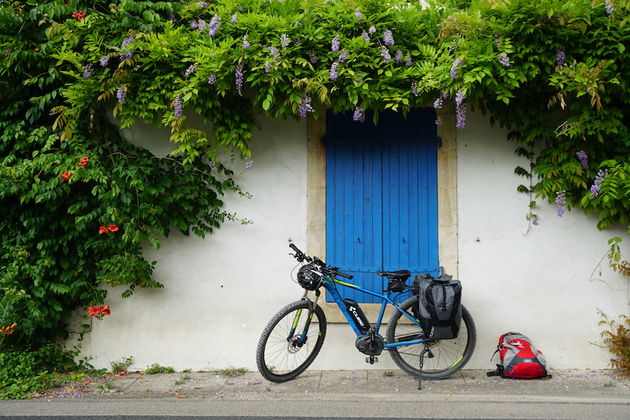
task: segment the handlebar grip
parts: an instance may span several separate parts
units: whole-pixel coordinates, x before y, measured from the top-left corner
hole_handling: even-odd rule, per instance
[[[343,277],[347,279],[351,279],[354,277],[351,275],[340,272],[337,272],[336,275]]]
[[[295,244],[292,243],[288,246],[296,252],[301,254],[302,253],[299,249]]]

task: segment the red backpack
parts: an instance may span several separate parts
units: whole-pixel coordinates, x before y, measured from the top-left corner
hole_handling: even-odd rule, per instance
[[[509,332],[500,336],[496,352],[499,352],[501,364],[497,364],[497,370],[487,373],[488,376],[500,376],[504,378],[521,379],[552,378],[547,374],[546,365],[546,361],[542,352],[536,349],[529,338],[517,332]]]

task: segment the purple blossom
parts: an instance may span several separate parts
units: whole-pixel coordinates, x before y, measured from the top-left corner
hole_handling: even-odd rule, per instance
[[[588,168],[588,156],[585,151],[580,151],[576,153],[576,155],[580,161],[583,168],[586,169]]]
[[[361,23],[363,15],[363,13],[361,11],[357,10],[354,13],[355,17],[357,18],[357,22],[360,23]]]
[[[251,169],[252,168],[254,164],[253,160],[247,159],[249,160],[246,160],[245,164],[245,168],[247,169]]]
[[[318,61],[318,57],[316,55],[312,54],[309,59],[310,63],[312,64],[316,64]]]
[[[210,167],[212,169],[216,167],[216,162],[215,162],[211,160],[210,161],[208,164]]]
[[[442,118],[438,116],[436,119],[435,123],[437,126],[441,126],[443,124],[441,119]]]
[[[269,46],[268,49],[271,54],[274,61],[277,61],[279,59],[280,55],[280,53],[278,49],[273,46]]]
[[[331,51],[334,52],[338,52],[340,48],[340,44],[339,37],[338,35],[334,37],[331,42]]]
[[[133,36],[129,36],[123,40],[121,44],[120,49],[124,49],[125,48],[136,40],[134,38]]]
[[[207,23],[205,20],[201,19],[200,19],[196,22],[192,22],[191,24],[191,28],[193,29],[197,28],[200,32],[204,32],[206,27],[207,27]],[[194,28],[193,25],[193,24],[195,24]]]
[[[310,96],[305,95],[302,97],[302,101],[299,105],[299,113],[300,117],[304,118],[309,114],[307,113],[311,113],[314,111],[311,105],[311,100]]]
[[[411,91],[414,96],[417,97],[419,96],[419,94],[417,82],[415,82],[415,81],[411,83]]]
[[[282,34],[280,39],[280,43],[283,49],[284,49],[289,45],[291,41],[287,34]]]
[[[122,85],[118,87],[116,94],[117,99],[119,104],[121,104],[121,105],[125,103],[126,90]]]
[[[376,32],[376,30],[375,25],[374,27],[373,25],[368,28],[368,32],[370,35]]]
[[[265,61],[264,68],[265,68],[265,72],[268,73],[270,72],[272,68],[272,64],[268,61]]]
[[[605,9],[608,17],[611,18],[614,10],[614,6],[611,0],[605,0]]]
[[[236,13],[234,13],[231,18],[231,22],[232,24],[236,24],[238,19],[238,14]]]
[[[208,3],[204,1],[199,1],[201,2],[197,2],[196,4],[201,7],[205,7],[204,8],[208,6]]]
[[[397,50],[395,54],[395,59],[396,63],[401,63],[403,60],[403,54],[401,50]]]
[[[365,31],[363,31],[362,34],[362,36],[365,42],[370,42],[370,38],[369,34]]]
[[[349,54],[348,52],[342,52],[339,56],[338,61],[341,63],[345,62]]]
[[[217,31],[218,31],[219,25],[221,19],[216,13],[211,20],[208,26],[209,28],[209,33],[208,31],[209,36],[214,37]]]
[[[451,68],[450,71],[451,79],[456,79],[458,75],[458,70],[461,65],[463,61],[461,58],[457,58],[453,63]]]
[[[194,73],[197,68],[199,64],[200,63],[193,63],[187,68],[184,75],[185,77],[189,77],[192,73]]]
[[[601,188],[601,185],[604,180],[608,174],[608,170],[600,169],[597,174],[593,184],[590,189],[592,197],[594,198],[598,196]]]
[[[93,70],[93,65],[94,64],[90,63],[86,65],[83,71],[82,76],[85,79],[89,79]]]
[[[354,111],[353,116],[353,121],[357,122],[361,122],[364,123],[366,115],[365,114],[365,110],[357,106]]]
[[[413,61],[411,57],[412,56],[408,56],[405,62],[405,66],[408,67],[412,66],[413,65]]]
[[[182,102],[182,98],[180,94],[175,98],[174,105],[174,116],[177,118],[181,118],[183,114]]]
[[[449,46],[448,49],[451,52],[455,52],[453,51],[457,50],[456,39],[453,39],[452,41],[452,45]]]
[[[235,70],[235,85],[239,95],[243,96],[241,91],[243,84],[244,68],[245,63],[242,59],[237,66]]]
[[[455,100],[456,104],[456,117],[457,121],[456,126],[458,128],[464,128],[466,124],[466,106],[464,92],[460,90],[457,92]]]
[[[334,62],[331,67],[330,70],[330,80],[332,81],[336,81],[338,77],[338,67],[339,63],[338,62]]]
[[[393,46],[395,43],[391,30],[388,29],[384,31],[383,40],[384,44],[388,46]]]
[[[558,49],[556,55],[556,65],[561,67],[565,65],[565,53],[563,49]]]
[[[191,21],[189,25],[191,29],[198,29],[198,22],[196,21]]]
[[[216,75],[212,74],[208,79],[208,83],[211,85],[215,85],[217,80],[217,79]]]
[[[434,109],[441,109],[443,106],[443,98],[444,97],[440,96],[434,101],[433,107],[434,105]]]
[[[509,56],[505,53],[502,53],[498,54],[498,57],[500,64],[506,67],[509,67],[510,65],[510,60]]]
[[[562,190],[557,192],[555,201],[556,205],[556,213],[558,217],[562,217],[566,210],[565,203],[566,205],[566,191]]]
[[[497,48],[500,48],[502,44],[502,37],[498,36],[500,35],[495,35],[495,44]]]
[[[109,61],[109,57],[107,56],[102,56],[99,61],[101,66],[103,67],[107,67]]]
[[[120,56],[120,59],[121,61],[128,60],[132,58],[134,53],[132,51],[128,51],[124,53]]]
[[[244,49],[248,49],[251,45],[247,38],[248,38],[248,35],[245,35],[243,38],[243,47]]]
[[[391,60],[391,56],[389,51],[387,47],[383,45],[381,48],[382,50],[380,56],[385,60],[383,61],[388,62]]]

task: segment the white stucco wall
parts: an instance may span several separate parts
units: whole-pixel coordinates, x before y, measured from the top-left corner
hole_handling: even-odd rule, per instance
[[[256,369],[254,354],[259,335],[271,316],[286,304],[301,297],[301,289],[289,279],[295,261],[287,255],[289,239],[306,248],[306,125],[303,121],[262,121],[251,143],[254,167],[240,174],[239,183],[253,196],[250,200],[234,196],[225,197],[226,208],[255,223],[249,225],[227,222],[214,234],[202,239],[175,234],[163,241],[160,250],[148,249],[147,258],[159,261],[154,277],[165,285],[165,289],[137,291],[131,299],[120,299],[118,289],[111,289],[106,303],[112,306],[112,315],[94,323],[83,343],[84,354],[92,356],[93,366],[109,368],[110,363],[132,355],[135,361],[131,369],[143,369],[154,363],[192,370],[236,367]],[[599,339],[597,307],[614,316],[628,312],[628,282],[601,265],[601,276],[596,269],[611,236],[624,236],[627,251],[630,240],[622,227],[603,232],[595,230],[595,220],[576,212],[558,218],[553,207],[545,203],[537,210],[541,223],[525,235],[528,197],[515,191],[515,186],[523,181],[512,172],[519,159],[513,154],[514,144],[506,142],[504,131],[490,127],[486,119],[476,114],[469,116],[468,127],[458,132],[459,273],[464,285],[464,302],[472,313],[478,329],[478,346],[468,368],[492,369],[490,359],[499,335],[512,329],[529,335],[545,353],[551,367],[602,368],[608,365],[609,353],[594,345]],[[364,356],[354,348],[354,333],[345,325],[329,325],[327,339],[313,369],[344,369],[367,368]],[[167,133],[139,126],[127,135],[139,144],[153,143],[157,137],[167,138]],[[374,368],[396,368],[385,353]],[[163,144],[152,149],[165,154],[170,146]]]

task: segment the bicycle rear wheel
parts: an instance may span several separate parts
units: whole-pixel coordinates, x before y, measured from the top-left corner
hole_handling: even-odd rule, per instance
[[[293,379],[303,372],[314,360],[322,347],[326,333],[326,319],[322,307],[316,306],[314,311],[310,312],[311,302],[305,300],[301,300],[288,305],[278,312],[269,322],[263,331],[257,347],[256,360],[259,371],[264,378],[273,382],[283,382]],[[306,327],[309,320],[308,328]]]
[[[476,328],[473,320],[466,308],[462,304],[462,320],[458,337],[450,340],[442,340],[428,344],[434,357],[430,358],[425,355],[422,373],[422,379],[444,379],[463,368],[470,359],[474,351],[476,343]],[[425,337],[421,328],[412,322],[399,311],[395,311],[389,322],[387,333],[387,343],[416,340]],[[416,344],[389,349],[390,355],[396,364],[404,371],[415,376],[420,376],[419,363],[419,356],[425,344]],[[414,318],[418,302],[418,296],[413,296],[402,303],[400,307]]]

